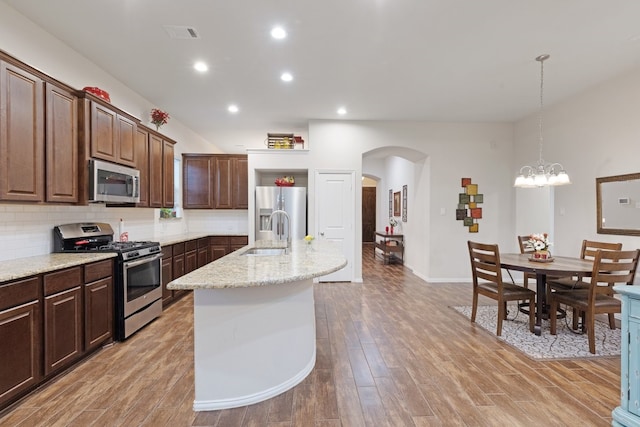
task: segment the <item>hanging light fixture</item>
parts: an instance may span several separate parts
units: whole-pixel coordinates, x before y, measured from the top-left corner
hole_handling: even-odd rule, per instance
[[[541,69],[540,76],[540,100],[539,123],[539,159],[536,165],[526,165],[522,167],[515,181],[514,186],[522,188],[528,188],[565,185],[571,183],[568,175],[561,164],[557,163],[553,163],[547,164],[544,160],[542,155],[543,147],[543,93],[544,71],[544,61],[551,57],[547,53],[537,57],[536,61],[540,62]]]

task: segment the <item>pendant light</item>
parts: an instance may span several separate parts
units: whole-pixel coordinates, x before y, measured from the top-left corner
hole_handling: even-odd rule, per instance
[[[533,188],[537,187],[567,185],[571,183],[568,175],[561,164],[557,163],[546,163],[543,158],[542,154],[543,150],[543,96],[544,70],[544,62],[551,56],[547,54],[543,54],[535,58],[540,64],[541,69],[540,74],[540,99],[539,122],[539,159],[536,165],[526,165],[522,167],[515,181],[514,186],[521,188]]]

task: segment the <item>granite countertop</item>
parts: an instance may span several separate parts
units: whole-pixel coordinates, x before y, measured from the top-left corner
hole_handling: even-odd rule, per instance
[[[337,271],[347,265],[347,261],[338,245],[332,242],[315,240],[309,245],[303,240],[292,242],[292,248],[289,254],[283,255],[261,256],[247,256],[242,254],[252,247],[270,248],[275,247],[285,247],[287,242],[277,241],[261,240],[204,266],[169,283],[167,288],[177,290],[210,289],[235,288],[261,286],[298,281],[321,276]]]
[[[45,255],[36,256],[4,261],[0,261],[0,282],[5,282],[71,267],[116,257],[116,253],[99,252],[101,253],[53,253]]]

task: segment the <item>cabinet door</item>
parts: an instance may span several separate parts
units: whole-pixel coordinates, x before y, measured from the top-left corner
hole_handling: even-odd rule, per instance
[[[163,258],[161,267],[162,269],[161,273],[162,281],[162,292],[163,308],[172,300],[173,294],[172,290],[167,289],[167,284],[173,280],[173,257]]]
[[[173,278],[176,279],[184,275],[185,273],[185,258],[184,254],[179,254],[181,255],[174,255],[173,260]]]
[[[43,83],[41,79],[19,68],[0,60],[0,200],[23,201],[44,201],[44,112]]]
[[[45,297],[44,311],[45,339],[45,353],[44,374],[48,375],[70,364],[82,354],[83,335],[82,330],[82,290],[80,286]]]
[[[198,260],[198,255],[197,250],[193,250],[185,253],[185,274],[195,270],[197,268]]]
[[[118,163],[117,154],[117,142],[119,138],[118,133],[118,118],[116,112],[113,111],[91,100],[91,157]]]
[[[232,198],[233,209],[248,209],[248,161],[247,156],[239,156],[233,158],[232,167],[233,187]]]
[[[162,139],[156,135],[149,133],[149,207],[163,207],[163,147],[164,143]]]
[[[0,285],[0,344],[0,408],[5,407],[5,404],[40,382],[42,375],[41,371],[42,357],[42,312],[40,300],[42,292],[42,276],[38,276]]]
[[[26,390],[37,384],[41,378],[41,318],[39,301],[35,300],[0,312],[0,341],[3,349],[0,356],[0,406]]]
[[[136,123],[126,117],[117,114],[118,138],[116,147],[117,159],[117,163],[133,167],[136,167],[136,151],[137,129]]]
[[[212,209],[214,205],[213,198],[213,157],[209,155],[185,155],[183,157],[183,207],[191,209]]]
[[[173,144],[167,141],[163,141],[163,178],[162,182],[163,194],[163,207],[168,208],[172,208],[174,205],[174,149]]]
[[[136,167],[140,172],[140,200],[137,206],[140,207],[149,207],[149,201],[149,139],[148,141],[149,133],[145,130],[139,127],[138,126],[136,133],[136,140],[135,144],[136,150]]]
[[[46,82],[46,202],[57,202],[74,203],[78,202],[78,137],[77,130],[78,126],[77,99],[73,93]]]
[[[96,348],[113,336],[113,280],[111,276],[91,283],[85,284],[84,288],[85,328],[85,349],[86,351]]]
[[[227,156],[215,156],[214,159],[214,209],[230,209],[233,207],[232,196],[232,159]]]

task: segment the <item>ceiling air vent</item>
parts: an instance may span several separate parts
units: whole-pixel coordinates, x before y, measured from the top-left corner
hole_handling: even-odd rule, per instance
[[[175,39],[196,39],[200,38],[195,28],[187,26],[167,25],[163,25],[164,28],[168,34],[170,38]]]

